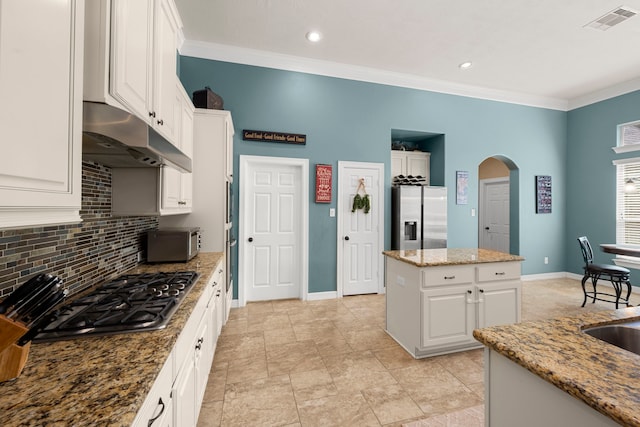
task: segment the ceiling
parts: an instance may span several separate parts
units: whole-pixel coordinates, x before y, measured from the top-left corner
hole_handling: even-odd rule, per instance
[[[640,0],[546,0],[321,0],[175,0],[184,23],[181,54],[404,86],[561,109],[568,109],[633,90],[640,89]],[[639,14],[605,31],[584,26],[622,5],[635,11]],[[314,44],[305,39],[305,33],[317,29],[322,35],[321,41]],[[473,67],[461,71],[459,64],[472,60]]]

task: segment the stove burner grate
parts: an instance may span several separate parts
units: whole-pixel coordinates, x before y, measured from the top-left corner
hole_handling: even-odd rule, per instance
[[[33,341],[52,341],[90,335],[107,335],[128,332],[154,330],[164,328],[199,276],[195,271],[130,274],[124,275],[100,285],[90,292],[72,301],[61,308],[57,316]]]

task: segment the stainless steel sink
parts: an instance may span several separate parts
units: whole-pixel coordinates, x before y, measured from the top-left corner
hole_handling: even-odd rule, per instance
[[[598,326],[584,329],[584,333],[626,350],[640,355],[640,321],[633,322]]]

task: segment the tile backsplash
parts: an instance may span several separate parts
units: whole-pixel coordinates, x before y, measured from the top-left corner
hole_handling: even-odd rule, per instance
[[[143,239],[147,231],[158,227],[158,217],[111,217],[111,169],[102,165],[90,162],[82,162],[82,223],[75,224],[5,230],[0,230],[0,296],[6,295],[37,273],[48,273],[58,276],[64,280],[65,285],[73,294],[120,274],[138,264],[138,252],[145,259]]]

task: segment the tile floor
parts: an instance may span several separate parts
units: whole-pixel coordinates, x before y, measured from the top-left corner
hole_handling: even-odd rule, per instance
[[[412,359],[385,331],[385,301],[383,295],[363,295],[331,300],[307,302],[292,300],[251,303],[242,308],[233,309],[219,339],[212,369],[197,426],[337,426],[482,427],[484,423],[483,402],[483,354],[481,349],[418,360]],[[611,310],[614,304],[599,302],[581,308],[582,292],[578,281],[570,279],[558,279],[523,282],[522,317],[524,321],[577,314],[585,310]],[[640,293],[632,295],[632,302],[640,305]]]

